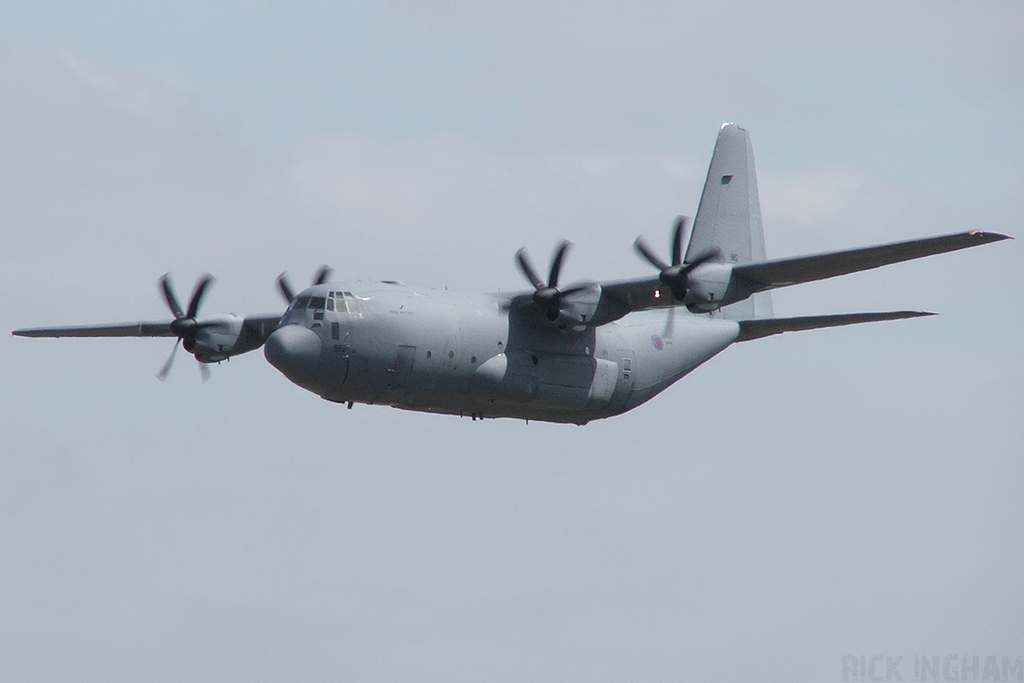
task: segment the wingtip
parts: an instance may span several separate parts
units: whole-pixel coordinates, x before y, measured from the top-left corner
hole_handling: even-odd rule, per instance
[[[930,317],[939,315],[938,313],[929,311],[922,311],[905,310],[901,311],[897,311],[893,313],[894,317],[893,319],[910,319],[922,317]]]
[[[978,230],[967,233],[971,236],[977,237],[987,242],[993,242],[1005,240],[1010,240],[1014,239],[1012,236],[1004,234],[989,231]]]

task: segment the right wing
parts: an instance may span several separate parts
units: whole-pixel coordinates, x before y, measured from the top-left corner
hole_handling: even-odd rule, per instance
[[[979,231],[970,232],[815,255],[765,261],[733,266],[733,273],[751,283],[756,291],[760,291],[833,277],[941,253],[963,249],[1012,238],[1003,234]]]
[[[135,323],[124,323],[103,325],[36,328],[29,328],[14,330],[11,335],[26,337],[172,337],[177,336],[170,329],[171,321],[149,322],[140,321]]]
[[[102,325],[25,328],[12,331],[12,335],[24,337],[75,337],[79,338],[90,337],[173,337],[177,336],[171,329],[171,321],[141,321],[129,323],[117,323]],[[259,339],[261,344],[276,328],[282,315],[277,314],[245,316],[242,320],[242,332],[252,338]]]

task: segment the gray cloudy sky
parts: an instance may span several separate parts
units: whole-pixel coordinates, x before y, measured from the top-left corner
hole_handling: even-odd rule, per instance
[[[1024,473],[1021,249],[1016,241],[795,288],[775,296],[777,315],[912,308],[939,311],[939,318],[789,335],[734,347],[643,408],[585,428],[425,416],[366,406],[349,412],[292,386],[255,352],[217,368],[205,386],[184,354],[165,385],[153,379],[171,346],[168,340],[30,340],[0,337],[0,679],[52,681],[308,680],[399,681],[841,680],[843,655],[902,656],[901,675],[912,681],[914,655],[1024,655]],[[540,261],[562,236],[576,241],[566,277],[604,279],[648,273],[630,249],[639,231],[660,243],[676,214],[694,212],[719,124],[736,120],[753,134],[770,257],[973,229],[1024,235],[1024,55],[1022,2],[830,3],[517,3],[513,4],[394,2],[355,8],[332,3],[179,2],[160,9],[145,4],[12,2],[0,9],[0,328],[166,317],[155,280],[172,270],[182,297],[206,270],[219,277],[205,310],[245,313],[280,310],[272,279],[286,268],[298,282],[327,262],[343,276],[476,290],[522,288],[511,254],[525,243]]]

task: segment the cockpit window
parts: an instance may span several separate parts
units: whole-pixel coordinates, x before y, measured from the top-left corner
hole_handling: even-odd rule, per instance
[[[360,313],[357,301],[351,292],[347,291],[333,291],[328,293],[326,301],[326,310],[335,312],[341,314],[347,313],[352,314],[358,314]]]
[[[295,299],[292,306],[292,310],[301,310],[307,307],[309,303],[310,298],[307,294],[307,296],[300,296]]]
[[[326,297],[323,297],[314,296],[310,298],[309,308],[315,310],[325,310]]]

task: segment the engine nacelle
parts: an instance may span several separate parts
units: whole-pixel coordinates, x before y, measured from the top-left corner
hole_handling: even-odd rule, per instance
[[[259,344],[253,344],[246,332],[243,318],[232,314],[219,314],[199,317],[196,321],[196,331],[183,340],[185,349],[194,355],[198,361],[206,363],[220,362],[232,356],[258,348]]]
[[[565,297],[562,302],[559,315],[554,322],[561,328],[569,326],[578,332],[588,325],[592,324],[601,299],[601,287],[596,285],[571,294]]]
[[[690,310],[696,312],[709,312],[717,310],[722,306],[733,302],[730,298],[730,287],[733,278],[731,265],[716,263],[706,263],[695,268],[689,276],[688,289],[685,301]]]

